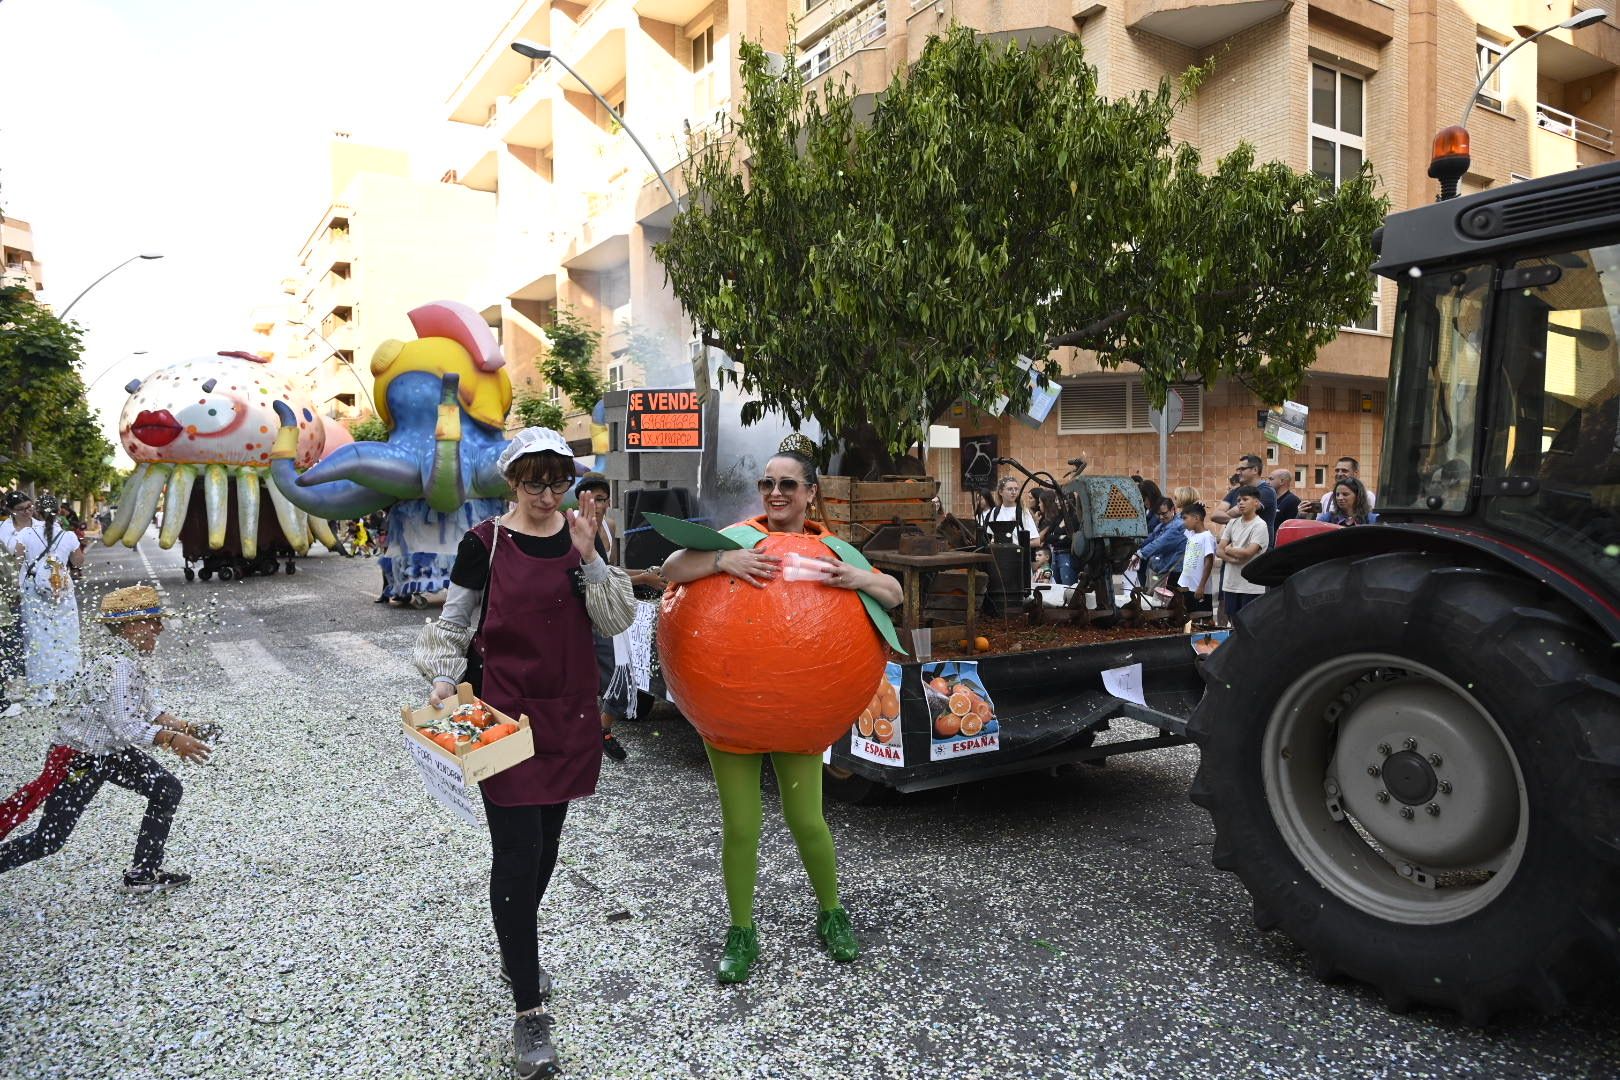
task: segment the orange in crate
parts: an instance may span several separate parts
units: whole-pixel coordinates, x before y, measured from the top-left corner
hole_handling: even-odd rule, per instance
[[[873,700],[873,689],[884,668],[886,648],[855,591],[804,581],[772,580],[762,589],[720,572],[669,590],[663,599],[657,641],[670,698],[708,743],[719,749],[737,753],[789,752],[819,754],[845,732]],[[812,535],[769,533],[752,550],[776,556],[830,557],[832,552]]]

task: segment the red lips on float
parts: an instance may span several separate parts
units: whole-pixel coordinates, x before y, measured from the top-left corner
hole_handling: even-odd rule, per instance
[[[150,411],[144,409],[137,416],[129,431],[141,442],[153,446],[164,446],[174,441],[182,432],[182,427],[175,417],[167,410]]]

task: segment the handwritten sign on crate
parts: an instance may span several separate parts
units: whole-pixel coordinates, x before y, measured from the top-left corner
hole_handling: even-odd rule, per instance
[[[462,774],[456,765],[430,750],[407,734],[403,736],[406,750],[431,796],[469,825],[477,827],[479,823],[475,799],[472,792],[463,784]]]
[[[700,452],[703,446],[702,406],[699,392],[689,389],[637,389],[628,392],[625,434],[625,450],[631,452]]]

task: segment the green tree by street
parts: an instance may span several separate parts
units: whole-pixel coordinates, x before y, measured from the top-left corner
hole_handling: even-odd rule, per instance
[[[1030,388],[1019,357],[1034,357],[1042,375],[1060,374],[1053,348],[1089,349],[1106,368],[1135,363],[1156,403],[1172,382],[1237,377],[1268,402],[1293,392],[1319,348],[1371,307],[1371,235],[1386,211],[1369,169],[1339,186],[1275,162],[1257,163],[1252,148],[1242,145],[1206,171],[1197,151],[1169,136],[1176,109],[1207,72],[1193,69],[1178,85],[1112,99],[1103,97],[1075,36],[1027,46],[990,43],[959,27],[934,40],[858,121],[849,89],[835,85],[808,92],[792,58],[781,76],[756,44],[741,46],[745,98],[735,132],[697,146],[684,172],[693,203],[656,250],[677,296],[706,339],[743,364],[742,384],[759,399],[744,414],[745,423],[774,408],[796,425],[804,416],[876,455],[899,453],[955,400],[1028,402]]]
[[[79,368],[81,332],[76,323],[63,323],[19,286],[0,289],[0,399],[6,403],[0,410],[0,484],[15,486],[34,484],[71,499],[93,496],[117,476],[110,462],[115,448],[101,435],[99,421],[90,410]]]

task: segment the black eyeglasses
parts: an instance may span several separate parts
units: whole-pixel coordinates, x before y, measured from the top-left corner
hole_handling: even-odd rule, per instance
[[[537,481],[521,481],[518,486],[526,493],[532,495],[538,495],[547,490],[555,494],[563,494],[572,488],[574,482],[571,478],[553,482]]]
[[[783,495],[792,495],[799,489],[801,482],[797,479],[790,477],[778,478],[762,477],[757,482],[757,488],[760,494],[765,495],[779,490]]]

